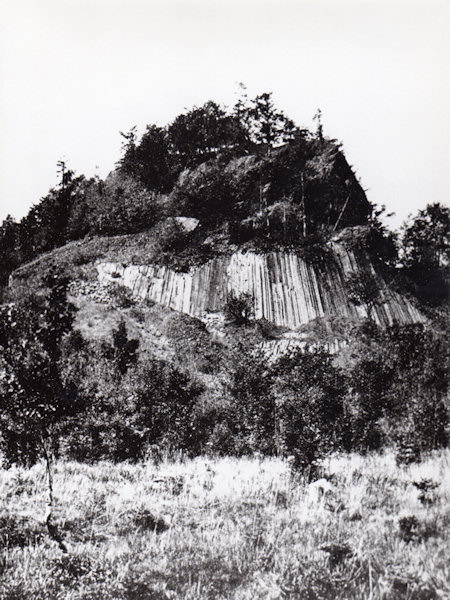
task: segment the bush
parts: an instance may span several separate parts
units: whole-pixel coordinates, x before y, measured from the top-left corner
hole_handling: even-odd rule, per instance
[[[307,352],[297,351],[280,359],[272,367],[268,366],[265,356],[247,352],[241,347],[236,353],[230,367],[228,391],[230,395],[228,408],[213,430],[212,439],[222,448],[233,448],[233,453],[244,454],[259,452],[268,455],[275,454],[295,457],[295,466],[301,469],[309,468],[327,452],[340,448],[343,443],[343,430],[345,378],[339,369],[333,366],[331,356],[323,351]]]
[[[138,460],[144,458],[151,447],[159,447],[163,453],[170,454],[179,451],[196,454],[201,443],[201,431],[197,433],[195,417],[196,402],[202,390],[201,386],[170,364],[160,360],[151,359],[130,368],[118,378],[115,367],[103,359],[103,380],[95,380],[99,372],[83,374],[88,380],[84,393],[86,398],[86,408],[83,414],[69,424],[65,432],[65,454],[72,459],[92,461],[101,459],[124,460]]]
[[[351,346],[352,364],[348,371],[350,391],[347,395],[348,424],[352,434],[352,448],[361,451],[376,449],[383,445],[398,446],[399,461],[406,461],[406,455],[417,458],[425,451],[445,446],[448,442],[447,430],[448,414],[445,404],[447,389],[447,349],[444,337],[424,329],[422,324],[404,325],[394,325],[386,329],[379,328],[372,322],[366,322],[355,329]],[[406,443],[409,447],[408,453],[402,449]]]
[[[131,290],[127,287],[121,284],[115,283],[111,283],[108,287],[108,292],[111,299],[117,307],[122,308],[130,308],[135,306],[136,302],[132,294]]]
[[[331,355],[321,349],[304,352],[298,349],[290,355],[281,358],[274,367],[273,389],[276,399],[277,422],[276,441],[279,450],[283,455],[294,455],[294,466],[301,469],[312,468],[311,475],[318,460],[327,453],[339,449],[343,444],[345,379],[341,371],[333,365]]]
[[[253,313],[253,301],[252,296],[248,293],[242,293],[237,297],[233,291],[228,295],[224,309],[224,313],[228,323],[232,323],[238,325],[244,325],[248,323]]]

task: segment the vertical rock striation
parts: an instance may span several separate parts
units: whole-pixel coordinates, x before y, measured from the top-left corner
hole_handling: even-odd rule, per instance
[[[205,264],[186,273],[176,272],[166,267],[154,265],[123,265],[116,263],[99,263],[97,267],[100,283],[116,282],[129,287],[137,297],[146,298],[178,311],[200,318],[205,313],[222,311],[228,294],[232,291],[238,295],[243,292],[249,293],[253,299],[255,319],[264,318],[278,325],[295,329],[314,319],[324,317],[344,317],[361,318],[367,315],[366,307],[356,307],[350,302],[346,289],[345,279],[349,274],[360,271],[369,271],[378,282],[381,293],[381,299],[372,316],[382,325],[391,325],[394,321],[405,323],[421,321],[422,317],[412,304],[403,297],[389,290],[384,282],[374,271],[367,257],[362,253],[357,254],[346,250],[339,243],[333,243],[329,259],[319,266],[308,263],[295,253],[273,252],[264,254],[237,252],[229,256],[217,257]]]

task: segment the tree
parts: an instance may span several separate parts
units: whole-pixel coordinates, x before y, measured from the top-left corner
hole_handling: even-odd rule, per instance
[[[403,259],[406,265],[411,266],[421,265],[433,268],[439,268],[447,266],[449,262],[450,241],[449,238],[449,227],[450,209],[438,203],[428,204],[425,209],[419,211],[417,216],[408,224],[403,226],[402,247]]]
[[[75,176],[74,172],[67,168],[65,161],[59,161],[57,165],[60,180],[57,186],[49,190],[48,194],[32,207],[28,213],[21,221],[17,230],[18,237],[16,246],[18,258],[21,263],[30,260],[40,253],[62,245],[75,237],[86,233],[86,223],[80,223],[80,218],[74,218],[74,214],[85,204],[86,191],[92,182],[83,176]]]
[[[408,224],[404,225],[400,249],[402,264],[402,272],[406,278],[407,288],[412,291],[426,309],[435,309],[446,304],[448,297],[448,272],[450,243],[448,233],[450,210],[438,203],[429,204]]]
[[[117,329],[114,329],[112,333],[113,343],[111,350],[112,357],[117,365],[118,372],[122,375],[126,373],[129,367],[137,361],[137,352],[139,345],[139,340],[135,339],[130,339],[129,340],[125,322],[122,318],[119,322]]]
[[[83,175],[81,178],[75,177],[74,171],[68,168],[65,161],[61,160],[57,162],[57,172],[60,177],[59,183],[55,189],[50,190],[49,194],[42,200],[39,205],[41,248],[43,250],[51,249],[62,245],[68,241],[68,223],[80,179],[84,179]]]
[[[195,107],[190,111],[177,117],[168,127],[168,134],[172,156],[182,168],[196,166],[217,155],[219,151],[230,148],[239,147],[245,138],[245,131],[242,125],[234,115],[229,115],[215,102],[209,101],[201,107]]]
[[[137,126],[132,126],[128,132],[119,132],[123,139],[122,144],[122,149],[123,155],[118,164],[120,170],[125,174],[132,177],[136,175],[137,169],[136,151],[137,143]]]
[[[155,190],[161,192],[167,192],[172,188],[175,178],[173,161],[170,154],[167,128],[162,128],[155,125],[149,125],[136,149],[135,156],[136,163],[135,167],[135,171],[142,184],[148,189]]]
[[[231,403],[227,416],[229,436],[233,438],[232,449],[237,454],[260,452],[271,455],[275,454],[276,449],[275,442],[276,420],[275,399],[270,386],[270,374],[265,356],[260,352],[253,352],[245,347],[245,343],[240,343],[231,355],[228,378],[228,389],[231,399]]]
[[[384,443],[393,444],[408,431],[410,442],[420,452],[446,445],[448,416],[445,404],[447,389],[447,351],[445,337],[426,329],[422,324],[394,325],[385,329],[379,327],[372,321],[366,321],[355,329],[350,343],[351,365],[348,373],[350,394],[347,399],[350,418],[349,423],[352,430],[354,449],[361,450],[377,448]]]
[[[0,227],[0,288],[7,285],[9,276],[12,270],[18,266],[20,260],[19,253],[19,243],[20,227],[10,215],[8,215]]]
[[[294,456],[296,467],[309,470],[312,475],[316,461],[327,452],[340,448],[342,443],[342,428],[344,409],[345,379],[343,373],[333,364],[331,355],[321,349],[305,351],[298,349],[288,355],[281,357],[273,367],[273,377],[272,392],[276,399],[277,422],[276,439],[278,451],[285,455],[290,454]]]
[[[124,379],[113,400],[113,415],[108,416],[109,423],[104,423],[108,430],[106,437],[114,437],[114,459],[141,459],[151,446],[156,446],[162,451],[196,453],[199,441],[199,434],[195,428],[195,416],[194,411],[197,400],[203,388],[186,374],[165,361],[154,359],[150,359],[139,364],[137,368],[129,371]]]
[[[154,125],[148,125],[139,143],[137,142],[136,127],[132,128],[129,133],[120,133],[126,140],[122,147],[123,155],[119,163],[118,169],[123,177],[137,180],[149,190],[164,192],[171,190],[176,175],[169,147],[169,138],[167,129]]]
[[[248,293],[242,293],[237,297],[233,291],[228,294],[227,301],[224,307],[224,313],[228,323],[232,323],[236,325],[243,325],[248,324],[253,313],[253,301],[252,296]]]
[[[288,118],[280,111],[275,108],[272,98],[272,93],[264,93],[257,96],[251,101],[247,111],[247,120],[249,124],[250,136],[257,144],[262,144],[267,147],[268,154],[274,146],[286,141],[293,139],[296,128],[292,120]],[[242,107],[239,108],[242,115]]]
[[[323,131],[322,118],[322,112],[320,108],[318,108],[313,118],[317,123],[317,129],[316,134],[318,139],[322,142],[324,141]]]
[[[365,270],[353,273],[347,277],[345,282],[349,299],[352,303],[358,306],[366,306],[367,310],[367,317],[372,320],[372,312],[380,299],[381,295],[380,285],[372,273]]]
[[[71,206],[71,209],[67,224],[67,240],[74,240],[80,239],[90,233],[95,233],[97,230],[97,221],[96,216],[102,203],[104,187],[104,182],[97,176],[87,179],[82,176],[78,178],[77,186]]]
[[[47,466],[50,510],[53,506],[53,470],[54,458],[57,451],[61,427],[65,419],[75,414],[78,410],[76,390],[71,381],[65,381],[61,375],[62,349],[63,341],[73,326],[75,308],[67,299],[67,280],[51,272],[45,281],[47,288],[45,296],[39,297],[32,295],[13,304],[3,306],[0,315],[0,415],[0,432],[6,457],[9,461],[30,464],[43,457]]]
[[[93,230],[101,234],[112,235],[116,234],[133,233],[147,229],[155,224],[159,216],[159,196],[154,192],[147,190],[139,181],[128,176],[124,176],[119,173],[114,173],[108,177],[102,185],[98,195],[96,205],[92,207]]]

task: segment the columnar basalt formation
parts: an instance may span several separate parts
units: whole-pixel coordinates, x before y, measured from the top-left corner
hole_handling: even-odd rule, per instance
[[[336,316],[340,317],[361,318],[367,315],[366,307],[353,305],[348,297],[345,280],[349,274],[360,271],[368,271],[377,279],[381,293],[380,301],[373,310],[373,318],[382,325],[388,325],[394,322],[405,323],[421,321],[422,317],[412,304],[403,297],[389,290],[383,280],[376,274],[364,253],[354,254],[335,242],[331,247],[330,257],[319,266],[309,264],[295,253],[273,252],[264,254],[237,252],[228,256],[220,256],[186,273],[180,273],[163,266],[153,265],[123,265],[119,263],[99,263],[97,267],[99,280],[103,283],[116,282],[128,287],[136,297],[149,299],[162,305],[199,318],[206,313],[222,311],[229,293],[248,293],[253,300],[254,318],[264,318],[278,325],[295,329],[317,318]]]

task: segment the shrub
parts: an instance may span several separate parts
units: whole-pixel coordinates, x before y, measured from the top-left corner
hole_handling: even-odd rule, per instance
[[[352,446],[361,451],[377,448],[384,444],[397,445],[400,462],[419,458],[422,452],[448,445],[447,433],[448,413],[444,402],[447,388],[447,351],[444,337],[424,328],[423,324],[396,325],[383,329],[367,321],[355,329],[351,346],[352,363],[348,371],[350,391],[347,395],[347,403],[349,427],[352,432]]]
[[[280,359],[272,367],[268,367],[265,355],[247,352],[241,347],[235,354],[229,369],[229,404],[214,428],[212,438],[219,448],[233,448],[234,453],[241,454],[260,452],[264,454],[294,455],[295,468],[313,470],[314,464],[327,452],[341,447],[343,443],[343,429],[345,379],[341,371],[333,366],[331,356],[323,351],[307,352],[297,351]]]
[[[72,458],[91,461],[105,458],[115,460],[137,460],[145,457],[149,449],[157,447],[166,454],[182,451],[191,454],[197,453],[202,439],[202,432],[196,430],[195,405],[203,388],[186,374],[180,371],[170,364],[160,360],[152,359],[140,363],[118,377],[114,367],[104,358],[102,373],[104,380],[93,381],[99,371],[83,374],[89,380],[84,392],[86,399],[86,408],[83,414],[69,424],[65,431],[66,455]]]
[[[252,296],[248,293],[242,293],[237,297],[233,291],[228,294],[226,303],[224,307],[224,313],[228,322],[238,325],[244,325],[248,323],[253,313],[253,301]]]
[[[113,302],[117,307],[126,309],[135,306],[136,302],[132,295],[131,290],[127,287],[121,284],[115,283],[111,283],[108,287],[109,296]]]
[[[273,392],[276,398],[277,425],[276,438],[277,447],[282,454],[294,456],[295,461],[294,466],[301,469],[312,468],[311,475],[318,460],[328,452],[340,448],[343,443],[343,430],[345,379],[341,371],[333,365],[331,355],[321,349],[313,351],[296,350],[290,355],[281,358],[273,368]]]

